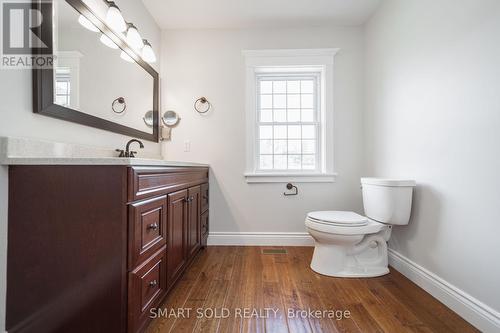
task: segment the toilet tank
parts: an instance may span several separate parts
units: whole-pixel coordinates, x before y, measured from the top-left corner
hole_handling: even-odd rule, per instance
[[[406,225],[409,221],[411,211],[412,195],[413,189],[416,185],[414,180],[391,179],[375,178],[361,178],[364,211],[366,216],[371,219],[385,224],[398,225]]]

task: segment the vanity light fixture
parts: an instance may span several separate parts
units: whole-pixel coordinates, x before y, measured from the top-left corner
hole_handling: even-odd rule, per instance
[[[99,29],[89,20],[84,16],[83,15],[79,15],[78,22],[84,27],[89,30],[93,32],[99,32]]]
[[[156,62],[156,57],[151,45],[148,41],[144,39],[143,41],[144,45],[141,55],[144,60],[149,63],[153,63]]]
[[[137,50],[141,50],[144,45],[143,41],[137,29],[133,23],[127,23],[127,25],[126,40],[129,45]]]
[[[121,32],[125,34],[125,42],[133,49],[139,52],[143,60],[149,63],[154,63],[157,61],[155,53],[150,43],[146,39],[142,39],[136,26],[132,23],[126,23],[119,8],[114,1],[104,0],[108,8],[106,15],[105,21],[111,28],[117,32]],[[89,30],[96,32],[100,31],[93,23],[84,16],[80,14],[78,21],[82,26]],[[113,49],[118,49],[119,47],[114,41],[104,34],[101,34],[100,41],[105,45]],[[120,57],[128,62],[135,62],[134,58],[125,52],[121,50]]]
[[[113,49],[118,49],[118,47],[110,38],[103,34],[101,34],[100,41],[105,45]]]
[[[114,1],[109,1],[105,0],[105,1],[108,6],[108,8],[106,16],[106,22],[110,27],[119,32],[125,32],[127,28],[127,26],[119,8],[115,3]]]
[[[135,62],[133,58],[128,55],[125,51],[121,51],[120,55],[120,59],[121,58],[126,61],[132,63],[134,63]]]

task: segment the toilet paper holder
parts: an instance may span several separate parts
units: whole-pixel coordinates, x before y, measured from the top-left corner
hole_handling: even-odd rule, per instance
[[[291,183],[287,183],[286,186],[287,190],[291,190],[294,189],[295,191],[291,193],[289,193],[283,192],[283,195],[288,196],[298,195],[298,190],[297,186],[296,186]]]

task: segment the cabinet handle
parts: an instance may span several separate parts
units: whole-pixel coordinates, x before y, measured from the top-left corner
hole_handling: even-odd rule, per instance
[[[157,285],[157,281],[155,280],[154,280],[150,282],[149,285],[151,287],[155,287]]]
[[[153,223],[149,225],[148,224],[148,229],[150,229],[154,230],[158,229],[158,225],[157,223]]]
[[[190,202],[194,200],[194,198],[192,195],[191,197],[187,197],[185,200],[186,202]]]

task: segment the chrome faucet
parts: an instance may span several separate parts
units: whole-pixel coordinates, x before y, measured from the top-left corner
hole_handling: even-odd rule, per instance
[[[131,140],[127,142],[125,150],[117,149],[115,150],[120,153],[119,156],[120,157],[134,158],[137,153],[136,151],[130,151],[130,145],[135,142],[137,142],[138,143],[140,148],[143,149],[144,147],[143,143],[137,139],[131,139]]]

